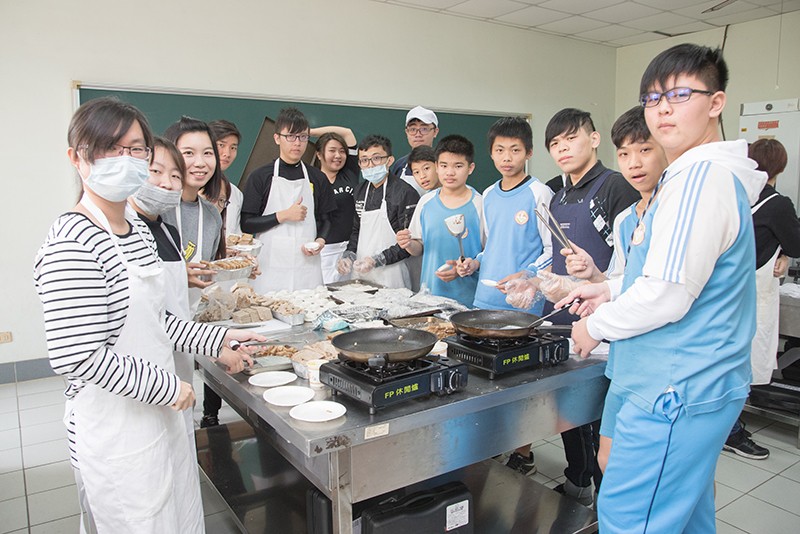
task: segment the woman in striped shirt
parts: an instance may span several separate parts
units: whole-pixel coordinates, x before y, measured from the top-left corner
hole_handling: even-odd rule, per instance
[[[179,411],[191,408],[195,400],[192,386],[176,377],[172,349],[218,357],[233,372],[240,372],[249,357],[231,350],[224,345],[228,339],[252,339],[254,335],[181,320],[164,312],[163,270],[152,235],[142,220],[125,217],[126,200],[146,181],[153,137],[143,113],[132,106],[110,98],[92,100],[80,107],[70,123],[68,157],[83,181],[83,198],[73,210],[57,218],[35,260],[34,281],[43,305],[49,357],[54,370],[68,379],[66,414],[72,460],[81,494],[82,531],[91,528],[92,520],[98,532],[203,532],[204,526],[197,471]]]

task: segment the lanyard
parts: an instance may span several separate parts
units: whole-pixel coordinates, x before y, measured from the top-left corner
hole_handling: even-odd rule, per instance
[[[203,208],[199,196],[197,197],[198,212],[197,244],[195,250],[191,252],[190,256],[186,251],[181,254],[186,262],[187,262],[196,257],[202,261],[203,232]],[[182,228],[181,208],[182,200],[176,207],[176,213],[177,227],[182,243],[187,242],[183,235]],[[166,233],[169,237],[169,232]]]
[[[650,198],[649,199],[641,216],[637,218],[637,224],[631,236],[628,246],[627,245],[626,259],[630,253],[631,247],[633,245],[638,245],[643,242],[646,229],[644,222],[645,216],[657,194],[666,176],[667,171],[665,170],[662,174]],[[635,206],[634,208],[634,214],[635,212]]]

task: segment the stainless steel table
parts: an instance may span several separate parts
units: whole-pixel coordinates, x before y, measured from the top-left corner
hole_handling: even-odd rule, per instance
[[[461,469],[496,455],[600,418],[608,381],[603,375],[605,361],[593,358],[583,361],[571,360],[555,367],[503,375],[491,381],[482,372],[471,369],[467,389],[448,396],[417,399],[381,410],[370,416],[365,406],[341,396],[336,399],[347,407],[347,415],[327,423],[304,423],[290,418],[289,409],[268,405],[262,398],[263,388],[251,386],[244,375],[230,376],[208,358],[197,358],[204,380],[268,440],[287,460],[332,501],[335,533],[352,533],[352,504],[379,495]],[[318,398],[331,397],[328,389],[319,393]],[[298,379],[297,385],[305,385],[306,381]]]

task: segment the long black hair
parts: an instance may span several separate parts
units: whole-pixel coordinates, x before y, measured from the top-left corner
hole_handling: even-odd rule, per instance
[[[207,134],[210,140],[216,162],[216,166],[214,172],[209,180],[200,190],[203,194],[205,198],[211,202],[215,202],[219,197],[222,190],[224,177],[222,172],[218,150],[216,144],[216,138],[208,124],[200,120],[186,116],[182,116],[180,120],[174,123],[167,128],[164,133],[164,137],[171,141],[177,146],[179,138],[186,133],[197,132],[203,132]]]

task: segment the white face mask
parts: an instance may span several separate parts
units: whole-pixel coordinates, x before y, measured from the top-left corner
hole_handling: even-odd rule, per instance
[[[379,183],[387,175],[388,171],[386,166],[387,165],[384,164],[364,169],[361,169],[361,173],[364,179],[368,181],[373,184]]]
[[[176,207],[180,203],[181,197],[181,190],[168,190],[154,185],[149,182],[145,182],[137,192],[133,196],[136,205],[146,213],[153,216],[161,215]]]
[[[99,159],[92,164],[88,178],[81,178],[89,189],[102,198],[111,202],[122,202],[138,191],[141,186],[145,183],[149,176],[148,160],[135,158],[128,156],[118,156]]]

